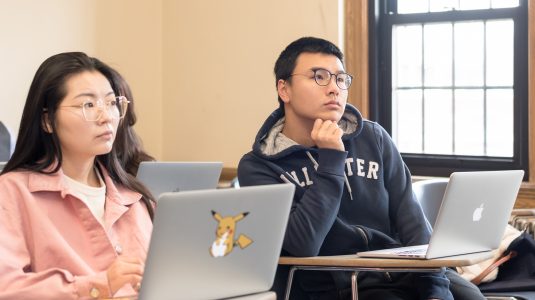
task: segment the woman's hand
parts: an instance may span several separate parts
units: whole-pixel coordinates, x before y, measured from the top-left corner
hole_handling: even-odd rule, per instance
[[[119,256],[110,266],[107,271],[108,284],[112,295],[114,294],[121,288],[126,284],[130,284],[135,291],[139,290],[140,284],[142,277],[144,269],[144,265],[141,259],[137,258]]]

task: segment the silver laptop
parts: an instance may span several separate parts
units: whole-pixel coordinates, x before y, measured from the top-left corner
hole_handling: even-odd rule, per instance
[[[522,170],[501,171],[461,172],[451,174],[437,217],[432,235],[428,245],[413,246],[362,252],[356,254],[361,257],[404,258],[417,259],[429,259],[495,250],[499,245],[517,196],[524,173]]]
[[[149,162],[141,162],[136,176],[150,191],[156,199],[164,192],[174,192],[205,189],[216,189],[222,169],[223,162],[173,162],[151,161]]]
[[[295,187],[290,184],[276,184],[232,189],[206,190],[162,194],[156,207],[154,226],[145,267],[139,298],[143,300],[188,299],[218,299],[266,291],[272,286],[289,214]]]

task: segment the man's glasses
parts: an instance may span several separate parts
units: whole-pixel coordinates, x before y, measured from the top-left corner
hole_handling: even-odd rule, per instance
[[[345,90],[349,89],[352,82],[353,76],[345,73],[334,74],[325,69],[315,69],[313,77],[316,83],[321,86],[327,86],[330,82],[332,77],[334,75],[336,84],[340,89]],[[290,77],[295,75],[308,76],[307,74],[291,74]]]
[[[81,108],[86,121],[98,121],[102,116],[103,112],[105,108],[110,117],[114,119],[120,119],[124,117],[126,113],[129,102],[126,97],[122,96],[116,96],[107,96],[105,99],[86,99],[83,103],[79,105],[61,106],[59,107],[74,107]]]

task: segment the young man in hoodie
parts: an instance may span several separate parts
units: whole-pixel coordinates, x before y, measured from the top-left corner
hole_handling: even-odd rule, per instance
[[[272,184],[288,182],[297,186],[281,255],[303,257],[308,256],[353,254],[360,251],[429,243],[431,229],[411,190],[411,175],[389,135],[379,124],[364,119],[356,108],[347,103],[348,90],[354,77],[345,72],[342,53],[333,43],[322,39],[308,37],[295,40],[280,54],[274,69],[280,107],[269,116],[257,135],[252,151],[243,156],[238,166],[238,177],[241,186]],[[359,299],[455,299],[485,299],[477,288],[449,270],[442,273],[390,273],[364,272],[359,274]],[[349,299],[351,292],[350,275],[346,272],[297,271],[292,291],[292,299]],[[285,287],[288,269],[280,266],[274,286],[280,298]]]

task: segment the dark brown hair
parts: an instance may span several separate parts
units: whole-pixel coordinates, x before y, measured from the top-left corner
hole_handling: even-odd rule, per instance
[[[45,60],[38,69],[31,84],[23,111],[14,153],[3,169],[2,174],[18,169],[23,169],[43,173],[55,173],[61,168],[62,154],[55,124],[56,112],[60,103],[67,93],[65,85],[67,81],[71,76],[87,71],[97,71],[104,75],[108,80],[116,95],[122,95],[131,101],[124,119],[119,124],[113,148],[109,153],[97,156],[95,161],[102,164],[109,173],[111,178],[117,183],[142,194],[142,200],[145,204],[152,219],[154,214],[152,194],[135,178],[139,162],[143,160],[152,160],[153,158],[144,152],[140,142],[132,127],[136,121],[133,98],[130,89],[122,76],[115,70],[99,60],[80,52],[67,52],[52,56]],[[48,124],[52,127],[51,133],[45,132],[43,124],[45,111],[48,115]],[[48,169],[53,166],[52,170]]]

